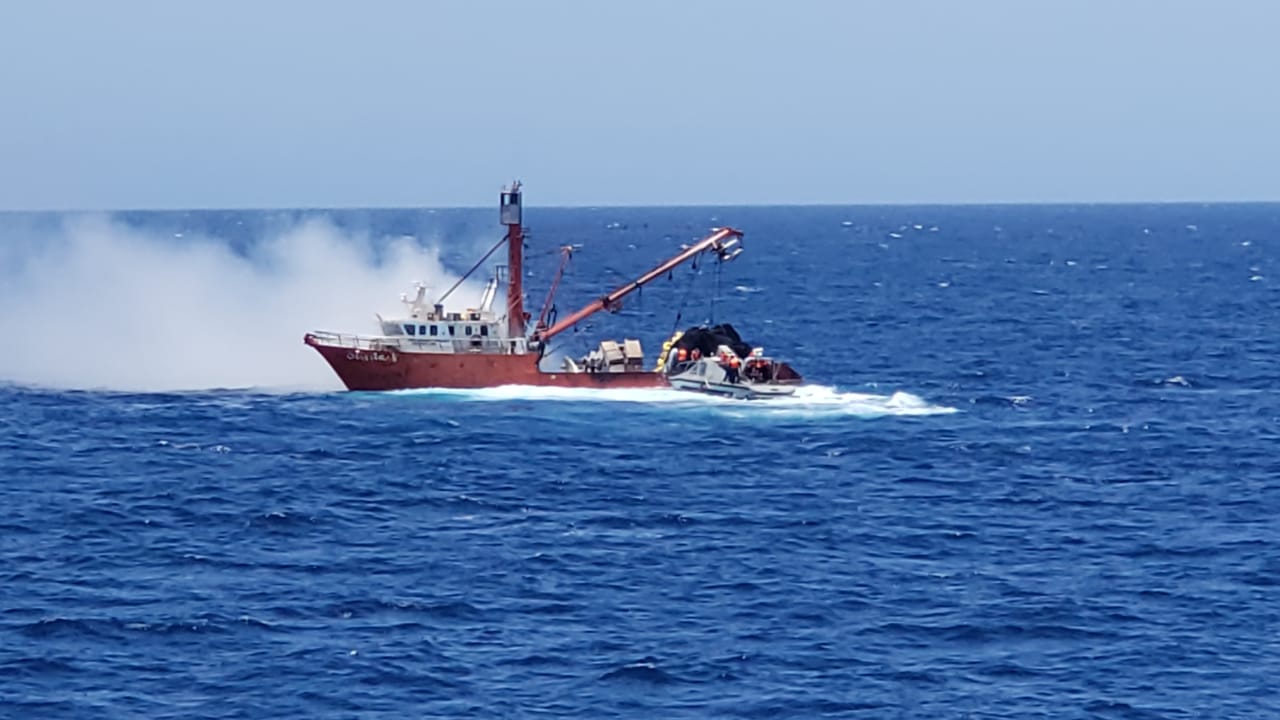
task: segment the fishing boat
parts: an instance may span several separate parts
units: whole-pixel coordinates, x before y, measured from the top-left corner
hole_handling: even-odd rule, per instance
[[[627,296],[679,266],[704,255],[718,262],[732,261],[741,251],[742,231],[720,227],[630,282],[596,299],[558,322],[553,322],[553,300],[573,250],[566,247],[537,320],[525,311],[524,270],[524,234],[521,187],[519,181],[501,191],[499,214],[506,235],[435,302],[428,302],[426,287],[419,284],[412,295],[402,295],[403,315],[389,318],[377,317],[379,332],[371,336],[318,330],[306,333],[303,340],[327,361],[348,390],[371,391],[423,388],[481,388],[508,385],[552,386],[574,388],[644,388],[669,387],[676,376],[665,363],[647,370],[640,340],[632,338],[602,340],[596,348],[577,361],[566,357],[560,367],[546,369],[542,367],[551,340],[599,311],[617,312]],[[488,281],[477,307],[448,310],[444,301],[505,243],[508,261]],[[494,305],[503,276],[506,280],[505,306],[496,311]]]

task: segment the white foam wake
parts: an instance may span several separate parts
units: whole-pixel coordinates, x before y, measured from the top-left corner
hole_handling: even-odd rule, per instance
[[[496,401],[527,400],[581,402],[612,402],[654,404],[662,403],[671,404],[701,400],[705,397],[681,392],[666,388],[621,388],[613,389],[577,388],[513,385],[504,385],[499,387],[475,389],[455,389],[429,388],[393,391],[393,395],[445,397],[471,401]]]
[[[500,401],[523,400],[568,402],[598,402],[629,403],[675,407],[704,408],[735,416],[840,416],[876,417],[881,416],[923,416],[956,413],[955,408],[930,404],[918,396],[905,392],[881,395],[842,391],[832,386],[816,385],[802,385],[793,396],[761,400],[740,400],[664,388],[642,389],[591,389],[509,385],[494,388],[459,390],[455,389],[427,389],[396,391],[393,395],[406,396],[447,397],[464,401]]]

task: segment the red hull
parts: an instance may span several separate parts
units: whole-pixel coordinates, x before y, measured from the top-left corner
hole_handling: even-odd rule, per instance
[[[668,386],[664,374],[652,372],[593,373],[543,372],[537,367],[537,355],[403,353],[391,350],[371,350],[321,344],[309,335],[305,340],[323,356],[349,390],[371,391],[422,388],[483,388],[507,385],[523,385],[580,388],[651,388]]]

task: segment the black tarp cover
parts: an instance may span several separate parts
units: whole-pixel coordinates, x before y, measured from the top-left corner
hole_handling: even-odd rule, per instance
[[[729,347],[741,358],[748,358],[753,350],[752,346],[744,342],[734,328],[727,323],[709,327],[697,326],[687,329],[674,346],[691,351],[696,347],[704,357],[713,357],[721,344]]]

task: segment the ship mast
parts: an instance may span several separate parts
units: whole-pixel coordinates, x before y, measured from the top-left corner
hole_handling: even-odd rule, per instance
[[[547,322],[551,314],[554,298],[567,266],[574,250],[574,246],[568,244],[560,249],[562,255],[560,264],[554,276],[548,293],[535,325],[534,335],[537,336],[545,332],[547,328]]]
[[[635,280],[597,299],[548,329],[535,329],[532,339],[544,343],[551,338],[572,327],[582,320],[599,311],[604,310],[615,312],[621,307],[621,299],[702,252],[715,251],[721,261],[732,260],[742,249],[729,250],[738,244],[743,233],[731,228],[721,228],[697,243],[693,244],[677,255],[665,261]]]
[[[523,237],[520,182],[515,180],[509,190],[502,191],[500,199],[500,222],[507,226],[506,240],[508,247],[508,276],[507,303],[508,337],[524,337],[526,318],[523,300]]]

